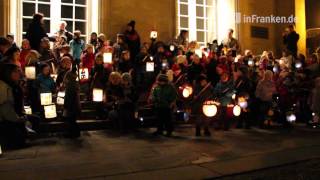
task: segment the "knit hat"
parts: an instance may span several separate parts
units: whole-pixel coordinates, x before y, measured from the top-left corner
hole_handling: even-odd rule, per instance
[[[168,81],[168,76],[165,74],[159,74],[157,77],[157,81],[164,82],[168,82],[169,80]]]

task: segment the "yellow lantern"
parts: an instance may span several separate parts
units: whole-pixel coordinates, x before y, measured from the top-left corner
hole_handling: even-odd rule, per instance
[[[233,112],[234,116],[238,117],[239,116],[241,115],[241,107],[239,105],[235,105],[233,108]]]
[[[151,31],[150,36],[151,39],[157,39],[158,34],[157,31]]]
[[[103,56],[103,62],[108,64],[112,64],[112,53],[108,52],[109,53],[104,53]]]
[[[55,104],[50,104],[52,105],[48,105],[44,106],[45,116],[46,119],[50,119],[55,118],[57,117],[56,106]]]
[[[79,73],[80,73],[79,76],[80,81],[84,80],[88,80],[89,78],[89,72],[88,68],[80,68]]]
[[[102,102],[103,100],[103,90],[102,89],[94,88],[93,91],[93,101],[96,102]]]
[[[146,65],[146,72],[154,72],[154,62],[147,62]]]
[[[41,105],[48,105],[52,104],[52,93],[41,93],[40,95]]]
[[[214,117],[217,113],[217,104],[213,101],[205,101],[202,108],[203,112],[206,117]]]
[[[199,56],[199,58],[202,58],[202,52],[204,52],[200,49],[196,49],[195,52],[195,54]]]
[[[248,103],[246,99],[243,97],[239,97],[238,100],[239,106],[244,109],[246,109],[248,107]]]
[[[193,91],[193,88],[190,86],[185,86],[182,91],[182,94],[184,98],[188,98],[192,95]]]
[[[32,110],[30,106],[24,106],[24,108],[25,114],[30,115],[32,115]]]
[[[36,70],[35,66],[29,66],[25,67],[25,72],[26,78],[32,80],[36,79]]]
[[[65,93],[64,91],[59,91],[57,95],[57,104],[60,105],[64,105],[64,101]]]

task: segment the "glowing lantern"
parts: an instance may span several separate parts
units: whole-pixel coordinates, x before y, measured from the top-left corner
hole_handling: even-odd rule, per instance
[[[41,101],[41,105],[48,105],[52,104],[52,93],[41,93],[40,96]]]
[[[232,97],[233,100],[237,99],[236,98],[236,94],[233,94]]]
[[[58,117],[57,116],[56,110],[56,106],[55,104],[51,104],[51,105],[44,106],[45,116],[46,119],[50,119]]]
[[[213,101],[205,101],[202,108],[203,112],[206,117],[214,117],[217,113],[217,109],[218,111],[216,103]]]
[[[32,110],[30,106],[24,106],[24,108],[25,114],[30,115],[32,115]]]
[[[302,67],[302,63],[300,61],[296,61],[295,65],[296,69],[300,69]]]
[[[288,122],[292,122],[291,123],[296,121],[296,117],[295,114],[291,113],[287,114],[287,117],[286,118]]]
[[[185,86],[182,91],[182,94],[184,98],[188,98],[192,95],[193,91],[193,88],[190,86]]]
[[[158,34],[157,31],[151,31],[150,36],[151,39],[157,39]]]
[[[147,62],[146,65],[146,71],[149,72],[154,72],[154,62]]]
[[[80,68],[79,73],[80,71],[79,77],[80,81],[88,80],[89,78],[89,72],[88,68]]]
[[[65,92],[61,91],[59,91],[57,95],[57,104],[60,105],[64,105],[64,102]]]
[[[96,102],[102,102],[103,100],[103,91],[104,90],[95,88],[94,90],[93,88],[93,101]]]
[[[172,53],[175,49],[174,45],[170,45],[170,51],[172,51]]]
[[[248,65],[251,67],[255,66],[254,65],[254,61],[251,59],[248,60]]]
[[[36,79],[36,68],[33,66],[29,66],[25,67],[25,72],[26,78],[32,80]]]
[[[199,58],[202,58],[202,50],[200,49],[196,49],[195,52],[195,54],[199,56]]]
[[[246,109],[248,107],[248,103],[246,99],[243,97],[239,97],[238,100],[239,106],[244,109]]]
[[[238,105],[237,105],[233,107],[233,112],[234,116],[238,117],[239,115],[240,117],[241,111],[241,107]]]
[[[279,71],[279,68],[276,66],[273,67],[273,72],[276,73],[280,72]]]
[[[168,76],[168,80],[171,82],[172,82],[174,78],[174,74],[172,70],[168,70],[166,74]]]
[[[112,53],[108,52],[109,53],[104,53],[103,56],[103,62],[107,64],[112,64]]]
[[[242,56],[241,55],[237,55],[234,60],[235,63],[238,63],[239,61],[240,58],[241,60]]]

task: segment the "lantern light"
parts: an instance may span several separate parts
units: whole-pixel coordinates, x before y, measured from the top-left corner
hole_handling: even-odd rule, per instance
[[[276,66],[273,67],[273,72],[276,73],[280,72],[279,71],[279,68]]]
[[[248,103],[246,99],[243,97],[239,97],[238,99],[239,105],[241,108],[246,109],[248,107]]]
[[[241,115],[241,107],[239,105],[235,105],[233,108],[233,112],[234,116],[238,117],[239,116]]]
[[[64,105],[64,101],[65,93],[64,91],[59,91],[57,95],[57,104],[60,105]]]
[[[174,45],[170,45],[170,51],[174,52],[173,51],[175,50],[175,46]]]
[[[299,61],[298,60],[295,64],[296,69],[298,69],[302,68],[302,63]]]
[[[89,78],[89,72],[88,68],[80,68],[79,73],[80,71],[79,77],[80,81],[83,80],[88,80]]]
[[[236,94],[233,94],[232,97],[233,100],[237,99],[236,98]]]
[[[188,98],[192,95],[193,91],[193,88],[190,86],[185,86],[182,91],[182,94],[184,98]]]
[[[36,70],[35,66],[29,66],[25,67],[25,72],[26,78],[32,80],[36,79]]]
[[[32,108],[29,106],[24,106],[24,108],[25,114],[30,115],[32,115]]]
[[[254,65],[254,61],[251,59],[248,60],[248,65],[251,67],[255,66]]]
[[[288,122],[292,122],[291,123],[296,121],[296,117],[295,114],[291,113],[292,114],[288,114],[286,118]]]
[[[202,50],[200,49],[196,49],[195,52],[195,54],[199,56],[199,58],[202,58]]]
[[[146,65],[146,71],[149,72],[154,72],[154,62],[147,62]]]
[[[284,60],[282,59],[280,59],[279,62],[280,65],[283,65],[284,64]]]
[[[46,119],[50,119],[55,118],[57,117],[56,106],[55,104],[50,104],[52,105],[48,105],[44,106],[45,116]]]
[[[203,112],[206,117],[214,117],[217,113],[217,109],[218,111],[216,103],[213,101],[205,101],[202,108]]]
[[[150,56],[150,60],[153,61],[153,56]]]
[[[158,35],[158,32],[156,31],[151,31],[150,36],[151,39],[157,39]]]
[[[93,91],[93,101],[96,102],[102,102],[103,100],[103,90],[102,89],[94,88]]]
[[[141,117],[138,119],[142,122],[145,120],[143,119],[145,118]]]
[[[109,53],[104,53],[103,56],[103,62],[107,64],[112,64],[112,53],[108,52]]]
[[[52,104],[52,93],[41,93],[40,95],[41,105],[48,105]]]

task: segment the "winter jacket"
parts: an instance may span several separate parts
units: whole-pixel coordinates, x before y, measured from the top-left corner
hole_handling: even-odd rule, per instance
[[[37,77],[36,81],[35,82],[35,87],[38,88],[39,92],[42,93],[46,93],[53,92],[55,89],[55,83],[53,79],[49,76],[44,76],[43,74],[39,74]]]
[[[85,47],[85,44],[83,40],[81,39],[78,40],[74,39],[72,41],[71,39],[69,46],[70,44],[70,48],[72,53],[71,53],[73,57],[74,60],[79,61],[81,57],[81,54]],[[79,63],[78,61],[77,63]]]
[[[0,80],[0,90],[1,94],[0,99],[0,122],[4,121],[19,122],[21,121],[15,111],[14,104],[14,99],[11,87],[3,81]]]
[[[230,80],[227,82],[221,82],[223,81],[218,82],[214,89],[214,94],[217,98],[220,104],[225,107],[226,106],[231,103],[232,99],[232,95],[233,95],[235,91],[234,90],[234,86],[232,81]]]
[[[255,93],[256,97],[263,101],[269,102],[272,101],[273,94],[277,93],[276,92],[276,90],[275,83],[272,81],[265,81],[263,80],[259,82],[256,88],[256,92]]]
[[[155,108],[170,108],[171,104],[175,101],[177,96],[176,91],[172,85],[171,84],[167,84],[165,85],[157,85],[152,89],[151,96],[151,100]]]
[[[42,38],[47,37],[46,31],[45,30],[42,24],[31,23],[28,28],[26,35],[26,38],[29,40],[31,48],[35,50],[39,51],[40,47],[40,43]]]
[[[91,72],[91,68],[92,69],[94,65],[95,57],[93,53],[91,54],[85,53],[82,58],[82,67],[87,68],[88,68],[88,71]]]

